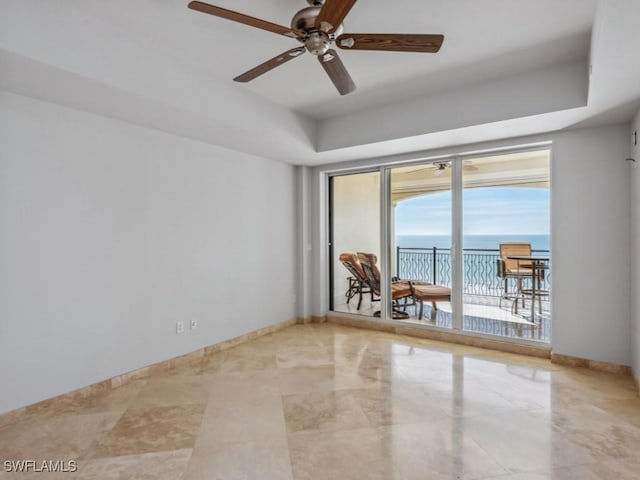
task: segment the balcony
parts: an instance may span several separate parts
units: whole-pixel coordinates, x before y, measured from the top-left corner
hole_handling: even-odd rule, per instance
[[[514,306],[514,295],[504,298],[505,282],[498,274],[499,251],[488,249],[464,249],[463,254],[464,281],[463,288],[463,329],[472,332],[546,342],[550,341],[550,330],[551,320],[548,295],[539,296],[536,300],[535,315],[531,318],[531,298],[526,295],[521,296]],[[402,279],[426,281],[434,284],[451,287],[452,283],[451,249],[433,247],[427,248],[407,248],[397,247],[395,254],[395,274]],[[448,328],[452,327],[451,304],[440,301],[437,311],[431,313],[427,307],[422,319],[417,318],[417,309],[413,306],[406,307],[410,317],[405,322]],[[358,300],[336,304],[334,310],[343,312],[372,315],[374,311],[379,309],[379,298],[371,302],[370,295],[365,295],[360,310],[356,308]],[[540,278],[541,284],[536,286],[547,293],[550,288],[550,269]],[[517,291],[516,279],[509,279],[507,283],[508,291],[513,294]],[[548,256],[549,250],[533,250],[534,255]],[[525,279],[525,288],[529,287],[530,279]]]

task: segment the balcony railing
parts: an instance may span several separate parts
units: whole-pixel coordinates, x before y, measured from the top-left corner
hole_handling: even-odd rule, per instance
[[[452,283],[452,276],[451,253],[450,249],[433,247],[427,248],[410,248],[396,247],[396,275],[401,278],[426,281],[436,284],[450,287]],[[499,255],[499,250],[485,249],[463,249],[464,281],[463,292],[468,295],[481,296],[500,297],[504,290],[504,280],[498,277],[497,262]],[[549,250],[532,250],[533,254],[548,254]],[[543,288],[548,288],[549,278],[547,273],[544,283]],[[515,284],[510,286],[511,292],[515,288]]]

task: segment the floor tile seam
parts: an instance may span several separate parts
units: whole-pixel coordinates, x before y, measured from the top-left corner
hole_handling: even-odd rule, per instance
[[[345,366],[332,364],[333,365],[309,365],[286,368],[278,368],[278,382],[286,382],[288,375],[295,375],[305,373],[322,373],[325,371],[329,370],[328,375],[334,374],[331,378],[342,380],[349,380],[353,381],[362,379],[363,378],[350,368]],[[295,369],[301,369],[297,373]],[[306,370],[308,372],[304,372],[302,369]],[[322,380],[330,380],[328,378]]]
[[[495,456],[483,446],[481,442],[474,438],[471,432],[467,433],[466,431],[463,431],[466,440],[470,441],[484,453],[489,458],[494,462],[505,472],[504,476],[509,476],[515,474],[509,468],[505,466],[501,460]]]
[[[209,403],[205,404],[202,412],[199,419],[198,425],[196,429],[194,429],[193,436],[192,451],[196,448],[197,442],[199,437],[202,432],[203,426],[205,422],[206,415],[208,404]]]
[[[294,479],[293,464],[289,439],[289,434],[288,430],[287,425],[284,406],[284,401],[281,395],[281,409],[284,422],[284,438],[286,446],[287,452],[288,463],[291,479]]]
[[[266,368],[248,368],[244,367],[240,369],[236,370],[226,370],[219,372],[222,373],[259,373],[273,370],[277,370],[276,366],[270,366]],[[274,358],[274,362],[275,364],[275,360]]]
[[[280,396],[300,395],[319,394],[336,391],[351,390],[354,388],[348,387],[322,388],[315,389],[311,390],[298,391],[291,393],[282,392]]]
[[[189,451],[191,456],[193,449],[192,447],[190,448],[182,448],[167,450],[155,451],[157,450],[138,453],[129,453],[120,455],[116,455],[101,457],[95,457],[86,459],[81,463],[86,464],[90,462],[106,461],[116,459],[124,459],[138,457],[145,455],[168,454],[166,453]]]
[[[101,442],[103,440],[107,438],[115,428],[128,410],[128,406],[127,409],[124,409],[113,423],[109,429],[90,441],[87,450],[78,457],[83,460],[90,459],[94,458],[92,456]]]
[[[193,446],[193,450],[203,451],[220,449],[231,446],[242,446],[248,444],[262,443],[261,442],[277,437],[282,437],[283,441],[287,436],[287,432],[283,431],[275,434],[261,434],[254,439],[248,440],[217,440]]]
[[[402,427],[410,425],[424,425],[433,428],[435,425],[453,420],[450,418],[444,418],[436,420],[422,419],[404,422],[382,423],[371,423],[365,413],[368,424],[367,426],[362,426],[347,428],[338,428],[326,429],[318,428],[306,429],[294,432],[287,431],[287,435],[299,436],[308,435],[330,435],[351,432],[375,430],[381,432],[390,433],[397,427]]]
[[[214,419],[218,419],[222,416],[239,412],[254,411],[258,408],[263,407],[265,404],[248,401],[236,402],[234,401],[226,401],[207,405],[203,414],[203,420],[211,421]]]
[[[276,369],[281,370],[303,367],[322,367],[320,366],[329,367],[335,367],[335,363],[332,361],[316,360],[312,360],[308,362],[301,361],[297,361],[297,364],[289,366],[287,366],[288,360],[276,360]]]
[[[149,405],[147,406],[151,408],[156,407],[178,407],[192,405],[199,405],[201,404],[205,406],[209,403],[209,399],[211,398],[211,388],[209,385],[208,388],[203,388],[203,391],[201,400],[197,402],[192,402],[184,403],[186,402],[172,403],[163,403],[159,405],[154,405],[153,402],[158,397],[154,396],[148,400]],[[143,408],[145,405],[144,396],[142,400],[139,398],[141,394],[145,393],[144,387],[136,397],[136,399],[131,402],[127,408],[128,411],[129,408],[138,406]],[[176,385],[177,389],[185,386]],[[172,394],[175,388],[170,388]]]
[[[509,476],[525,474],[524,475],[530,474],[541,475],[552,475],[554,471],[561,470],[569,470],[589,465],[599,465],[599,463],[576,463],[578,464],[566,465],[554,465],[552,464],[548,465],[548,468],[538,469],[531,469],[519,467],[517,468],[508,468],[504,469],[509,472]],[[574,480],[582,480],[582,477],[579,478]],[[554,477],[547,477],[552,479]]]
[[[207,402],[204,403],[200,402],[193,403],[194,402],[184,403],[169,405],[152,405],[146,406],[142,405],[136,406],[137,405],[132,405],[124,412],[134,414],[139,411],[160,410],[174,410],[179,408],[184,409],[191,407],[202,407],[202,412],[204,412],[207,406]],[[163,420],[167,420],[165,417]]]
[[[390,426],[386,425],[370,425],[365,427],[356,427],[340,429],[307,429],[294,432],[286,432],[287,436],[296,437],[301,437],[315,435],[329,435],[351,433],[358,432],[362,431],[363,432],[374,430],[381,430]]]
[[[445,415],[451,420],[472,420],[480,418],[486,418],[490,414],[501,413],[497,411],[479,411],[475,413],[471,414],[465,414],[461,415],[457,414],[451,414],[444,410]]]
[[[284,394],[280,397],[303,396],[310,395],[314,393],[328,393],[332,392],[349,393],[376,388],[377,387],[368,387],[358,388],[348,387],[350,388],[336,389],[332,389],[324,391],[314,391],[306,393],[296,394]]]
[[[210,398],[205,408],[205,412],[204,416],[216,416],[211,413],[207,413],[209,409],[218,408],[222,410],[250,411],[260,407],[267,407],[278,404],[281,408],[281,399],[282,395],[278,392],[273,392],[262,396],[258,399],[257,397],[238,396],[226,398]]]
[[[520,406],[514,401],[510,399],[505,395],[499,391],[491,388],[487,391],[489,391],[493,394],[497,395],[511,405],[514,410],[530,412],[528,411],[537,411],[544,407],[539,405],[533,406],[534,405],[528,406]]]
[[[293,358],[306,358],[310,350],[322,351],[318,352],[322,355],[326,355],[328,356],[332,354],[324,347],[314,346],[307,345],[309,346],[304,346],[293,348],[280,349],[275,352],[274,355],[276,359]]]
[[[366,425],[359,427],[349,427],[345,428],[338,426],[339,427],[325,428],[322,427],[318,428],[304,428],[300,430],[292,430],[285,424],[285,430],[287,434],[307,433],[312,434],[334,433],[350,431],[358,429],[363,429],[363,430],[380,427],[382,425],[376,425],[371,423],[369,419],[364,412],[360,412],[362,417],[366,423]]]
[[[134,457],[143,455],[154,454],[164,454],[172,452],[187,450],[193,450],[195,446],[195,439],[193,443],[190,447],[174,448],[163,448],[127,453],[118,455],[100,456],[95,456],[82,459],[87,462],[90,461],[95,461],[107,459],[126,457]]]

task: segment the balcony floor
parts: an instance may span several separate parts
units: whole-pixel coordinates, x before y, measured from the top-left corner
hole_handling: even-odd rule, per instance
[[[548,301],[542,301],[542,315],[538,313],[539,308],[536,302],[536,322],[531,322],[530,317],[530,301],[526,301],[524,309],[520,307],[518,314],[512,313],[512,301],[504,299],[501,306],[499,298],[493,297],[464,295],[463,314],[463,329],[467,331],[504,337],[549,342],[551,321]],[[425,303],[423,319],[417,317],[418,312],[415,306],[406,307],[410,318],[400,321],[413,324],[428,325],[446,328],[452,328],[452,319],[451,304],[447,302],[437,302],[438,309],[433,316],[430,304]],[[341,303],[334,306],[334,311],[371,317],[380,307],[379,301],[371,302],[369,296],[364,296],[360,310],[357,309],[357,299],[351,300],[349,304]]]

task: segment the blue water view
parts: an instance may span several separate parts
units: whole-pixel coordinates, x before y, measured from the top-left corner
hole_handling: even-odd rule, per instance
[[[534,234],[530,235],[516,234],[504,234],[502,235],[465,235],[463,249],[485,249],[498,250],[500,243],[509,242],[525,242],[531,244],[533,250],[550,250],[550,239],[549,235],[543,234]],[[447,235],[396,235],[396,246],[404,248],[451,248],[451,236]]]

